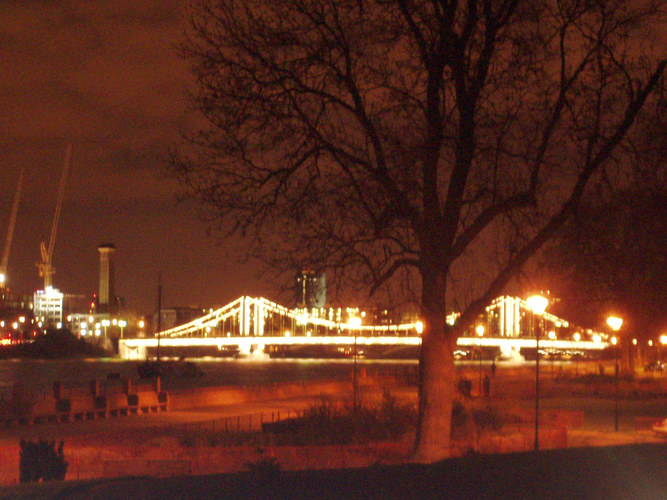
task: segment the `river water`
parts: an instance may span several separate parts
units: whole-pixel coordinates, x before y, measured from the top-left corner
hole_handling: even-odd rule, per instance
[[[195,379],[191,379],[169,376],[164,378],[162,386],[167,390],[196,385],[206,386],[235,385],[251,386],[258,385],[268,385],[273,383],[330,379],[349,379],[353,369],[353,361],[348,359],[335,360],[299,359],[236,359],[224,358],[219,360],[199,359],[190,360],[200,368],[204,375]],[[0,397],[11,398],[12,392],[18,383],[29,393],[51,392],[55,381],[59,381],[65,386],[84,386],[94,379],[105,380],[108,376],[138,379],[137,366],[140,362],[109,358],[96,359],[70,360],[0,360]],[[358,360],[357,369],[369,374],[392,375],[416,375],[417,360]]]

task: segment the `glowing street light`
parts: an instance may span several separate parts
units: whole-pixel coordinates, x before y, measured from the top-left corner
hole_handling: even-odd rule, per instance
[[[578,361],[579,357],[578,353],[579,352],[575,353],[575,377],[578,377]],[[579,349],[579,345],[578,345],[581,338],[580,332],[576,332],[573,337],[575,341],[577,344],[577,349]]]
[[[606,321],[607,321],[608,326],[615,332],[617,332],[621,327],[623,323],[623,319],[619,317],[613,316],[609,316]]]
[[[353,317],[348,320],[348,323],[352,328],[354,332],[354,339],[353,362],[353,406],[354,410],[357,410],[358,396],[357,368],[357,335],[362,323],[361,317]]]
[[[418,335],[421,335],[423,332],[424,326],[423,322],[418,320],[415,324],[415,329]]]
[[[104,336],[106,339],[107,335],[107,329],[110,325],[111,324],[110,320],[106,319],[103,319],[101,322],[102,325],[104,330]]]
[[[616,336],[612,336],[611,341],[615,348],[615,398],[614,396],[615,404],[614,417],[615,427],[615,431],[619,431],[618,420],[618,387],[619,369],[618,356],[619,352],[618,339]],[[615,316],[609,316],[606,321],[609,327],[616,333],[619,331],[623,323],[623,319]]]
[[[539,329],[535,330],[534,327],[534,317],[537,315],[542,315],[548,306],[548,299],[540,295],[533,295],[526,300],[527,305],[531,309],[533,316],[531,319],[531,325],[535,331],[536,345],[536,377],[535,386],[536,390],[535,397],[535,432],[534,449],[539,451],[539,359],[540,355],[539,350]]]
[[[540,295],[535,295],[528,298],[526,302],[528,306],[534,314],[538,315],[542,315],[546,309],[548,305],[548,299]]]
[[[482,393],[482,358],[481,339],[484,334],[485,329],[483,325],[478,325],[475,330],[477,335],[479,338],[478,346],[479,348],[479,376],[478,393],[481,397]]]
[[[554,347],[553,342],[556,338],[556,334],[553,330],[548,332],[548,338],[552,341],[550,354],[551,360],[551,369],[552,381],[554,378],[554,365],[555,351]]]
[[[118,321],[118,325],[120,328],[120,338],[123,338],[123,330],[126,325],[127,327],[127,325],[126,321],[121,319],[121,320]]]

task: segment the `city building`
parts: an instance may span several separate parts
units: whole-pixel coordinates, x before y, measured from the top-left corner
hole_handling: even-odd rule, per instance
[[[46,329],[51,328],[61,328],[63,320],[63,310],[64,294],[52,287],[48,287],[44,290],[37,290],[34,294],[33,305],[34,303],[34,314],[36,319],[42,327]]]
[[[194,320],[206,314],[205,309],[194,307],[174,307],[170,308],[162,308],[161,311],[159,324],[161,331],[179,326]],[[153,326],[157,332],[158,323],[157,312],[156,312],[153,319]]]
[[[98,313],[108,313],[113,314],[118,312],[118,301],[115,294],[114,263],[112,257],[116,250],[115,246],[110,243],[104,243],[98,246],[98,250],[100,258],[99,273],[99,289],[97,307]]]
[[[295,298],[295,304],[297,308],[313,309],[314,308],[323,308],[326,304],[326,275],[323,273],[318,275],[315,271],[309,270],[303,270],[296,275]]]

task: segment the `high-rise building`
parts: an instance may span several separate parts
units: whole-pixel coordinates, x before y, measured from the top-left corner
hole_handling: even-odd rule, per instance
[[[34,293],[34,314],[37,321],[41,323],[44,328],[58,328],[62,326],[63,316],[63,299],[64,295],[58,290],[48,286],[45,290],[39,290]]]
[[[112,255],[116,249],[114,245],[109,243],[103,243],[98,248],[100,256],[99,290],[98,299],[98,312],[105,313],[116,312],[110,310],[115,308],[117,302],[115,297],[114,286],[114,273]]]
[[[325,307],[326,301],[326,275],[323,273],[319,275],[314,271],[310,270],[304,270],[296,275],[296,284],[295,297],[296,307],[311,309],[314,308],[321,308]]]

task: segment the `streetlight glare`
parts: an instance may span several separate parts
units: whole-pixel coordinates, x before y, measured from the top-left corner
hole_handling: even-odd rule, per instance
[[[534,314],[540,315],[545,311],[548,305],[548,299],[540,295],[535,295],[528,298],[526,302],[528,306]]]
[[[351,317],[348,322],[351,327],[354,328],[358,328],[361,326],[362,322],[361,318],[359,317]]]
[[[616,345],[618,341],[617,337],[615,336],[614,335],[611,339],[611,341],[612,345]]]
[[[608,325],[612,330],[617,331],[620,329],[623,323],[623,319],[619,317],[614,316],[610,316],[606,320]]]
[[[479,337],[483,336],[485,329],[483,325],[478,325],[476,328],[476,332]]]
[[[417,321],[415,324],[415,329],[418,334],[421,335],[423,332],[424,325],[422,321]]]

